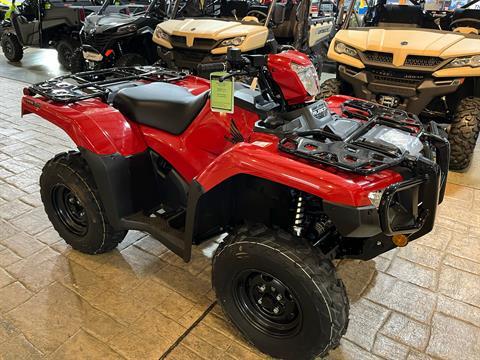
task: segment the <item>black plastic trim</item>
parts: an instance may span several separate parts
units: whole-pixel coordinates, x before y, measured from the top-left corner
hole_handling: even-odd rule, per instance
[[[361,238],[375,236],[382,232],[380,224],[379,215],[376,208],[373,206],[353,207],[330,202],[323,200],[323,208],[325,213],[330,219],[334,223],[335,227],[340,234],[345,237]]]

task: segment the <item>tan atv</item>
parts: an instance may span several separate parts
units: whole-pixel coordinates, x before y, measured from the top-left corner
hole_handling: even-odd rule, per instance
[[[354,96],[377,102],[388,107],[403,109],[418,115],[425,120],[433,119],[439,122],[448,124],[451,153],[450,168],[456,170],[466,169],[470,164],[480,128],[480,10],[472,8],[479,0],[475,0],[456,10],[432,10],[432,4],[427,2],[423,7],[415,3],[408,5],[387,5],[380,3],[370,6],[363,17],[351,9],[341,30],[336,35],[329,48],[328,58],[337,62],[337,78],[328,80],[322,84],[322,96],[327,97],[340,93]]]
[[[265,53],[276,52],[279,45],[290,45],[310,55],[318,70],[321,71],[321,49],[324,41],[327,41],[334,22],[334,17],[325,17],[320,14],[315,17],[310,16],[311,1],[298,1],[294,0],[276,1],[237,1],[223,0],[209,1],[188,1],[184,2],[177,0],[173,6],[171,19],[158,25],[152,40],[159,45],[158,51],[162,63],[167,67],[185,70],[196,73],[198,64],[221,61],[226,55],[229,47],[239,48],[242,52],[257,53]]]

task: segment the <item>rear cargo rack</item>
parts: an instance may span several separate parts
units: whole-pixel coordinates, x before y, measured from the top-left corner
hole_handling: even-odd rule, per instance
[[[342,106],[342,117],[362,120],[361,124],[353,133],[342,139],[337,135],[321,129],[314,129],[306,131],[296,131],[283,135],[279,143],[279,149],[284,152],[312,161],[326,165],[335,167],[339,169],[364,175],[372,174],[388,168],[400,165],[413,167],[416,161],[407,151],[402,152],[396,146],[367,141],[361,137],[377,125],[381,125],[405,131],[420,139],[429,154],[434,153],[437,145],[431,139],[431,135],[428,129],[432,125],[425,125],[414,115],[401,110],[387,108],[383,106],[360,100],[346,100]],[[430,160],[434,162],[433,156],[429,156]]]
[[[101,98],[106,100],[111,91],[110,87],[127,82],[136,81],[144,81],[173,82],[187,77],[185,73],[168,70],[160,67],[152,66],[143,66],[141,67],[123,67],[92,71],[85,72],[57,77],[31,86],[27,88],[28,95],[39,95],[53,101],[66,104],[93,98]]]

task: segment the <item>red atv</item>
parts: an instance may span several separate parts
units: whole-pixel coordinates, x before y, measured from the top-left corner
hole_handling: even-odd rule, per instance
[[[307,56],[295,51],[266,55],[245,56],[233,49],[228,55],[227,64],[207,64],[202,71],[229,70],[220,82],[232,76],[258,77],[259,91],[237,84],[234,93],[235,108],[232,114],[211,111],[210,83],[203,79],[154,67],[118,68],[60,77],[27,88],[22,103],[22,114],[35,113],[62,128],[78,146],[79,151],[59,154],[45,165],[40,181],[42,199],[51,222],[68,244],[83,253],[96,254],[113,250],[131,228],[148,232],[188,262],[192,247],[218,234],[229,233],[213,257],[213,285],[223,311],[247,339],[265,353],[277,358],[311,359],[336,347],[347,328],[349,305],[344,286],[337,276],[331,260],[342,258],[369,259],[422,236],[432,230],[437,207],[444,195],[449,155],[449,143],[433,122],[425,126],[412,114],[344,96],[314,101],[320,87],[316,72]]]

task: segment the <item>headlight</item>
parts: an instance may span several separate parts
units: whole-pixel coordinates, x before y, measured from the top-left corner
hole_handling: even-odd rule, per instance
[[[170,41],[170,36],[164,31],[159,27],[157,27],[155,31],[155,36],[159,38],[163,39],[167,41]]]
[[[137,31],[137,26],[134,24],[129,24],[131,25],[126,25],[118,28],[117,31],[117,33],[126,33],[133,32]]]
[[[356,57],[358,54],[357,50],[352,47],[345,44],[341,42],[336,42],[334,49],[337,53],[341,54],[345,54],[354,57]]]
[[[457,58],[448,64],[448,67],[455,67],[453,68],[460,67],[467,67],[465,66],[474,67],[480,67],[480,55],[475,55],[477,56],[465,57]]]
[[[315,96],[319,94],[320,90],[320,83],[317,71],[313,65],[303,66],[292,62],[290,66],[296,73],[305,89],[310,96]]]
[[[368,197],[370,201],[375,207],[377,209],[379,208],[382,197],[383,196],[384,190],[378,190],[376,191],[370,192],[368,195]]]
[[[241,45],[244,41],[245,40],[245,36],[240,36],[234,38],[225,40],[221,42],[220,46],[222,47],[229,46],[237,46]]]

